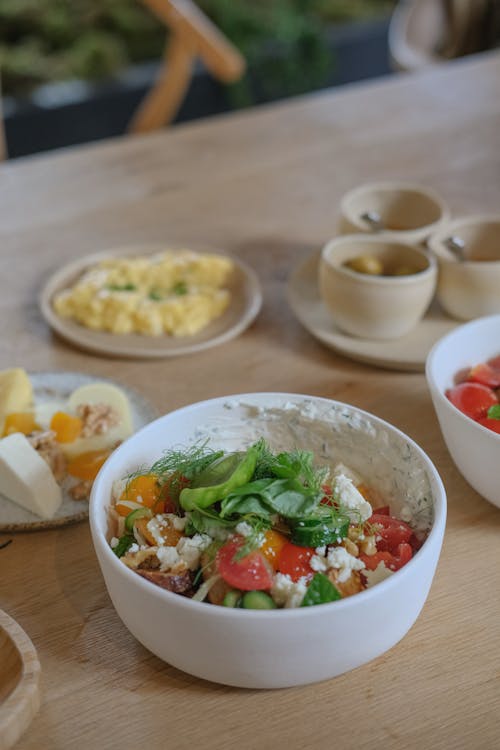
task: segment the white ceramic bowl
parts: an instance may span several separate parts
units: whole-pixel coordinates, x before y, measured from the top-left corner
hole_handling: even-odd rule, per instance
[[[426,377],[445,443],[457,468],[469,484],[482,496],[496,506],[500,507],[500,483],[498,479],[498,468],[500,460],[500,435],[484,427],[465,415],[452,404],[445,395],[446,390],[454,384],[454,379],[458,372],[473,365],[478,364],[500,354],[500,314],[477,319],[456,328],[436,343],[429,353],[426,364]]]
[[[437,265],[433,257],[421,248],[404,243],[386,235],[370,235],[359,234],[337,237],[328,242],[322,250],[319,266],[319,289],[323,301],[330,312],[336,325],[348,334],[368,339],[393,339],[403,336],[416,326],[427,310],[434,294],[437,278]],[[407,275],[382,276],[356,272],[345,266],[345,262],[360,256],[371,256],[392,267],[405,266],[414,267],[417,272]]]
[[[434,190],[417,184],[395,181],[364,184],[346,193],[341,200],[340,208],[339,229],[344,234],[364,232],[372,233],[374,228],[361,217],[367,212],[375,212],[380,216],[385,231],[395,240],[412,243],[423,243],[449,216],[449,210],[445,202]]]
[[[428,239],[428,247],[437,258],[439,269],[437,292],[437,297],[444,310],[453,317],[462,321],[484,316],[500,313],[500,215],[483,215],[460,218],[445,224]],[[457,256],[446,244],[447,239],[457,236],[465,243],[464,260],[460,260]]]
[[[330,400],[293,394],[259,393],[219,398],[195,404],[166,415],[148,425],[117,449],[105,464],[94,483],[90,507],[90,522],[94,545],[110,597],[125,626],[147,648],[162,659],[187,673],[220,683],[249,688],[279,688],[328,679],[368,662],[397,644],[416,620],[428,594],[439,556],[445,527],[446,503],[444,487],[430,459],[411,439],[389,424],[351,406]],[[413,559],[392,577],[352,597],[329,604],[301,608],[266,611],[232,609],[193,601],[155,586],[126,567],[109,548],[108,512],[113,482],[143,464],[150,465],[165,448],[208,437],[214,446],[232,450],[249,445],[260,436],[267,438],[273,449],[301,448],[313,450],[323,463],[342,461],[362,475],[388,499],[394,509],[409,501],[418,515],[420,527],[430,529],[428,537]]]

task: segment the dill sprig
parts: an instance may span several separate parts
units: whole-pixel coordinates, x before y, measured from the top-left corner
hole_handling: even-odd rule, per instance
[[[149,473],[155,474],[159,477],[160,481],[167,479],[173,474],[183,477],[188,480],[191,480],[208,466],[223,455],[223,450],[216,451],[207,447],[208,440],[185,447],[176,447],[166,450],[161,458],[156,461],[150,468]]]
[[[262,438],[258,444],[261,451],[254,475],[254,479],[273,477],[286,478],[293,478],[299,481],[314,493],[319,493],[329,473],[329,469],[325,467],[315,467],[313,463],[313,453],[309,451],[299,450],[298,449],[277,454],[273,454],[266,442]]]

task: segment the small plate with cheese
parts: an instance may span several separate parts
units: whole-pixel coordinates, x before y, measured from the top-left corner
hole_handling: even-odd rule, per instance
[[[155,411],[144,398],[135,392],[110,381],[75,372],[27,373],[20,367],[0,371],[0,531],[32,530],[55,527],[82,520],[88,516],[88,498],[93,481],[99,469],[115,447],[156,416]]]

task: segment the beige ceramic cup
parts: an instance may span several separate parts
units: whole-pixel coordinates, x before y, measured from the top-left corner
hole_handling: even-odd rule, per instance
[[[500,313],[500,215],[480,215],[460,218],[446,224],[429,238],[428,245],[430,250],[437,258],[439,269],[437,292],[437,298],[444,310],[451,316],[460,320],[469,320],[479,317]],[[463,253],[452,251],[449,246],[449,238],[457,238],[463,242]]]
[[[449,209],[443,200],[431,189],[415,184],[403,182],[378,182],[360,186],[346,193],[340,203],[339,229],[342,234],[383,232],[390,235],[392,239],[415,244],[421,244],[449,218]],[[383,229],[378,229],[362,216],[367,213],[379,215]]]
[[[393,339],[403,336],[416,326],[425,313],[432,299],[435,290],[437,277],[437,264],[433,257],[421,248],[403,243],[385,235],[358,235],[335,237],[323,247],[319,264],[319,290],[324,303],[331,313],[334,323],[343,331],[354,336],[370,339]],[[413,273],[406,275],[371,275],[351,270],[344,263],[360,256],[368,256],[378,258],[388,271],[401,267],[413,269]]]

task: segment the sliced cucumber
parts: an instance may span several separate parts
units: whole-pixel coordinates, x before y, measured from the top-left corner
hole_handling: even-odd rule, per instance
[[[256,590],[258,591],[252,591],[246,592],[243,596],[241,605],[243,608],[267,610],[277,608],[277,606],[271,597],[271,596],[262,591]]]
[[[152,518],[152,511],[148,508],[142,507],[134,510],[126,516],[125,521],[125,529],[130,532],[132,532],[134,527],[134,523],[141,518],[145,517]]]

